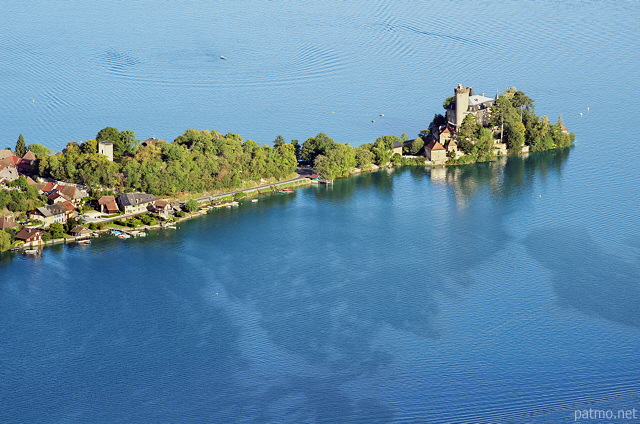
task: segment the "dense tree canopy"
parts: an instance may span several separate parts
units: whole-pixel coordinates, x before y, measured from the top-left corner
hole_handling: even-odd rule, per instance
[[[497,98],[491,110],[488,128],[483,128],[470,113],[466,116],[457,134],[458,146],[468,156],[470,161],[491,160],[494,156],[492,151],[494,142],[500,137],[507,147],[510,154],[519,154],[526,145],[532,152],[567,146],[572,143],[574,135],[568,133],[561,119],[554,125],[550,125],[547,116],[538,117],[534,110],[534,102],[523,92],[514,87],[508,87],[505,92]],[[496,129],[495,134],[490,128]]]
[[[319,155],[324,155],[328,149],[335,144],[334,140],[323,133],[319,133],[314,137],[307,139],[302,145],[300,156],[301,160],[302,160],[309,164],[314,164],[315,158]]]

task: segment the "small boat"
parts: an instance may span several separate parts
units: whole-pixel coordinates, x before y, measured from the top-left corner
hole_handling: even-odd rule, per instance
[[[220,56],[220,59],[225,60],[229,59],[225,56]]]
[[[118,235],[117,236],[117,237],[123,239],[127,239],[131,238],[131,235],[126,233],[122,233]]]
[[[83,239],[85,240],[79,240],[78,239],[77,244],[82,245],[87,245],[91,243],[91,241],[87,239]]]
[[[254,202],[252,203],[258,202],[258,199],[252,199],[251,202]]]
[[[235,201],[231,201],[233,202],[228,202],[230,203],[227,205],[232,206],[236,207],[239,206],[239,202]]]
[[[284,193],[288,194],[293,193],[293,190],[291,189],[284,189],[280,190],[280,193]]]
[[[171,229],[177,229],[177,227],[173,225],[169,225],[164,228]]]
[[[24,252],[25,254],[32,255],[38,254],[41,252],[37,249],[25,249]]]

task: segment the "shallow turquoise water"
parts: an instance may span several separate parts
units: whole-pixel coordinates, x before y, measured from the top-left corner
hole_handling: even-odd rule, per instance
[[[179,230],[158,231],[141,240],[98,239],[89,246],[59,246],[47,249],[41,258],[0,256],[0,422],[433,422],[550,423],[573,422],[576,409],[640,409],[640,295],[637,112],[623,103],[637,84],[637,3],[517,2],[366,3],[243,2],[236,10],[211,2],[84,5],[72,2],[53,8],[42,2],[3,2],[0,70],[6,89],[0,92],[1,136],[12,144],[20,131],[29,141],[52,141],[60,149],[65,142],[90,138],[106,124],[135,130],[141,138],[153,136],[171,139],[187,127],[214,128],[269,142],[277,134],[304,139],[320,131],[357,145],[382,133],[415,133],[425,126],[458,81],[486,91],[515,84],[536,100],[539,114],[563,112],[568,126],[578,135],[575,148],[486,164],[445,168],[402,168],[337,181],[333,187],[301,187],[292,195],[273,195],[182,224]],[[463,13],[475,24],[452,21]],[[372,128],[371,117],[386,113]]]

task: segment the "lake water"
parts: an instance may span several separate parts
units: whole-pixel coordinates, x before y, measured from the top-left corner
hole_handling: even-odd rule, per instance
[[[357,145],[383,134],[416,134],[427,125],[458,82],[491,94],[513,84],[536,100],[537,112],[555,118],[560,111],[577,138],[573,148],[482,164],[444,168],[402,168],[337,181],[333,187],[304,187],[289,195],[272,195],[181,224],[178,230],[155,231],[144,239],[99,238],[90,245],[48,247],[40,258],[0,255],[0,422],[262,422],[573,423],[576,409],[640,410],[640,249],[639,122],[634,93],[638,85],[640,5],[634,1],[602,2],[585,1],[491,2],[312,2],[262,1],[218,2],[3,2],[0,8],[1,139],[12,148],[19,133],[59,150],[68,142],[90,139],[105,125],[134,130],[139,138],[156,137],[171,140],[188,128],[232,131],[265,144],[279,135],[303,140],[323,130],[338,141]]]

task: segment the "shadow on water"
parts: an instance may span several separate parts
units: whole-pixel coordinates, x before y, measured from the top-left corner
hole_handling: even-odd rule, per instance
[[[307,193],[319,202],[299,215],[278,215],[278,223],[286,222],[274,237],[267,234],[256,235],[250,250],[233,260],[234,282],[225,287],[231,297],[254,308],[260,315],[260,326],[274,345],[302,360],[314,370],[303,374],[295,368],[271,380],[267,387],[256,390],[254,398],[256,411],[261,411],[259,421],[267,421],[286,416],[295,421],[331,421],[338,409],[342,417],[362,417],[368,408],[392,419],[391,409],[382,403],[365,398],[353,398],[340,388],[357,381],[366,381],[394,362],[393,355],[377,343],[379,335],[386,329],[412,334],[426,342],[440,337],[436,319],[440,311],[439,296],[455,296],[473,283],[476,266],[492,258],[510,240],[504,225],[504,217],[523,204],[508,201],[523,191],[531,191],[529,180],[560,172],[567,155],[566,151],[461,167],[446,167],[440,175],[436,169],[411,167],[365,174],[335,182],[333,186],[313,188]],[[438,204],[432,191],[425,190],[437,183],[443,183],[453,202],[468,204],[463,208]],[[280,264],[263,272],[255,270],[254,263]],[[490,201],[472,201],[481,196],[489,197]],[[298,248],[289,251],[288,244]]]
[[[553,272],[552,280],[553,288],[559,302],[563,306],[575,309],[587,315],[601,317],[617,323],[640,328],[640,261],[640,256],[633,262],[626,262],[618,256],[604,252],[588,233],[586,228],[569,226],[546,228],[534,231],[524,241],[530,255],[547,268]]]

